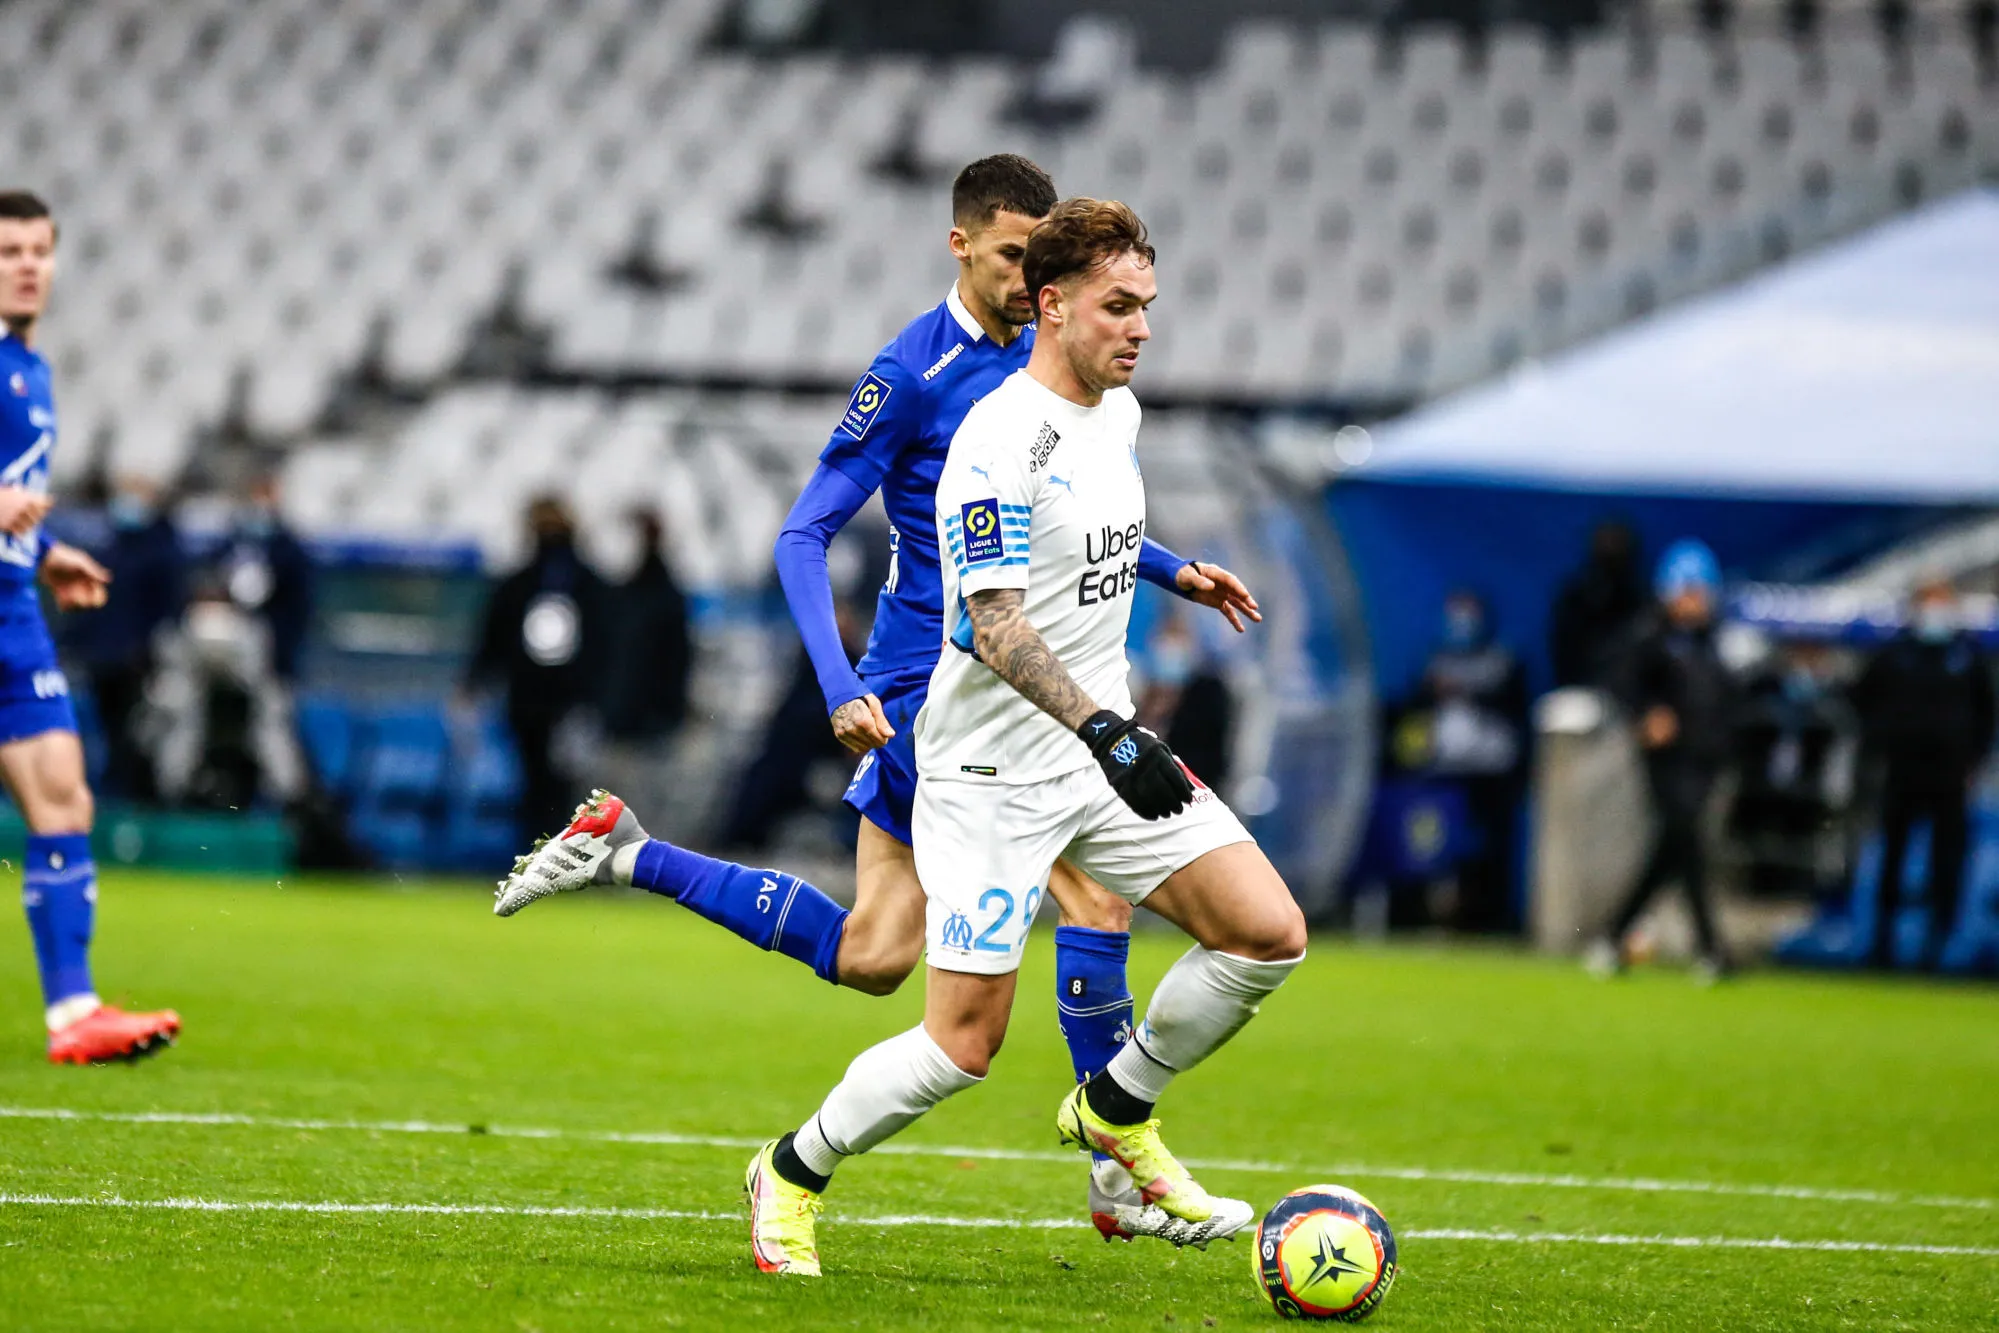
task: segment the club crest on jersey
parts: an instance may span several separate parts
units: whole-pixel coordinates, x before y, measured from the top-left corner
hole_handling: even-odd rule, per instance
[[[947,918],[940,931],[940,948],[968,953],[974,945],[970,920],[962,913],[953,911]]]
[[[873,372],[864,374],[855,389],[842,419],[841,427],[856,440],[863,439],[882,409],[891,392],[891,386]]]
[[[10,376],[9,386],[14,395],[18,397],[27,397],[29,392],[27,382],[23,374],[16,372]]]
[[[964,558],[968,565],[1004,557],[1005,549],[999,515],[999,508],[997,499],[983,499],[969,502],[962,506],[960,515],[965,547]]]

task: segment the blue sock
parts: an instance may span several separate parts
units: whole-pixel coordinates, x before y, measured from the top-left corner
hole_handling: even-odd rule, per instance
[[[49,1005],[94,991],[87,957],[93,931],[96,894],[95,870],[87,833],[28,836],[23,900],[36,953],[45,1001]]]
[[[639,852],[631,879],[635,886],[675,899],[679,904],[767,951],[777,951],[811,967],[819,977],[836,984],[838,951],[849,912],[813,886],[793,876],[770,870],[754,869],[704,856],[652,839]]]
[[[1058,926],[1055,933],[1058,992],[1058,1022],[1068,1047],[1078,1083],[1102,1072],[1131,1034],[1134,1008],[1125,977],[1130,940],[1129,932],[1113,932],[1075,926]]]

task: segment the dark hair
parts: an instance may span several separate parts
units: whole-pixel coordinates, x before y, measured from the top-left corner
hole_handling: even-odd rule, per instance
[[[1061,201],[1030,234],[1022,262],[1024,279],[1039,316],[1041,291],[1050,284],[1090,270],[1127,253],[1136,253],[1148,264],[1155,262],[1156,252],[1148,240],[1146,228],[1133,210],[1122,202],[1079,197]]]
[[[1050,175],[1027,158],[1009,152],[978,159],[961,169],[952,187],[952,215],[954,224],[968,230],[986,225],[1002,210],[1031,218],[1043,218],[1055,205],[1058,197]]]
[[[27,190],[0,190],[0,219],[29,220],[48,218],[53,223],[51,209],[40,197]]]

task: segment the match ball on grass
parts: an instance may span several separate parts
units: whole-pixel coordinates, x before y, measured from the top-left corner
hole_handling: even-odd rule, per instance
[[[1258,1283],[1279,1314],[1287,1318],[1357,1322],[1370,1315],[1387,1295],[1397,1272],[1396,1242],[1384,1215],[1362,1195],[1342,1186],[1321,1184],[1305,1187],[1283,1197],[1261,1220],[1252,1259]]]

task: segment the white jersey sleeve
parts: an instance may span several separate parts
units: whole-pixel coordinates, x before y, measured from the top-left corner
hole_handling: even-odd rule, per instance
[[[1042,478],[1029,472],[1027,451],[1006,437],[1014,419],[989,413],[972,422],[972,429],[955,439],[938,487],[937,508],[942,536],[955,573],[960,597],[997,589],[1029,588],[1033,508]]]

